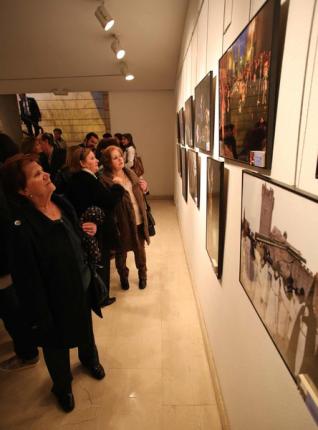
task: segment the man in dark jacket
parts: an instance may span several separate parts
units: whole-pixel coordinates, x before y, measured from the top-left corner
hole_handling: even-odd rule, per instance
[[[25,93],[21,93],[23,94],[19,94],[20,99],[19,103],[21,120],[25,123],[27,128],[29,136],[37,136],[40,131],[39,121],[41,121],[41,113],[37,103],[35,99],[30,97],[27,97]],[[32,131],[34,127],[34,132]]]
[[[43,133],[40,138],[40,142],[43,153],[39,159],[39,163],[41,164],[44,171],[50,174],[51,181],[55,184],[55,179],[58,172],[65,163],[66,159],[66,150],[62,148],[58,148],[54,143],[54,139],[52,134],[48,133]]]

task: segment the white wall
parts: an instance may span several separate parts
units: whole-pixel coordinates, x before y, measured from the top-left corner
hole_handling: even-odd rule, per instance
[[[139,92],[111,92],[109,100],[110,106],[111,129],[112,133],[120,132],[123,133],[127,132],[132,134],[136,145],[138,154],[142,157],[145,170],[144,178],[148,181],[151,196],[173,196],[173,170],[174,156],[175,120],[175,95],[173,91],[141,91]]]
[[[302,399],[292,378],[239,282],[239,269],[241,202],[241,174],[243,166],[233,163],[224,162],[229,172],[229,180],[223,277],[219,282],[213,271],[205,248],[206,220],[206,156],[201,153],[201,208],[197,209],[191,198],[185,204],[182,194],[181,180],[176,170],[175,177],[175,199],[188,262],[192,278],[201,306],[231,427],[235,430],[314,430],[316,426]],[[315,85],[312,78],[314,72],[316,39],[312,40],[311,47],[310,79],[306,79],[307,89],[312,87],[312,92],[303,101],[304,79],[314,6],[314,0],[290,0],[278,103],[276,129],[271,177],[289,184],[295,184],[299,138],[303,136],[304,156],[298,170],[308,169],[306,154],[314,146],[317,160],[317,136],[312,124],[317,114],[317,96],[317,71]],[[257,0],[219,0],[203,0],[203,5],[190,1],[189,15],[186,22],[194,25],[186,27],[180,61],[177,85],[177,103],[175,111],[184,105],[185,100],[194,92],[194,87],[210,69],[217,75],[219,58],[241,31],[264,1]],[[303,121],[308,112],[307,133],[299,134],[300,126],[304,127]],[[215,120],[218,121],[218,98],[216,98]],[[215,141],[218,141],[218,126],[215,130]],[[223,37],[223,28],[228,29]],[[224,17],[225,10],[228,16]]]

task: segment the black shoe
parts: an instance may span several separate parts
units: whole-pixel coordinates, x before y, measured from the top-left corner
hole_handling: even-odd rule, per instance
[[[112,304],[116,301],[116,297],[110,297],[108,298],[104,301],[102,302],[100,306],[103,307],[108,306]]]
[[[88,367],[88,369],[93,378],[100,380],[104,378],[105,376],[105,372],[103,367],[99,362],[98,364],[94,366]]]
[[[52,391],[56,397],[61,408],[66,412],[70,412],[74,409],[75,405],[74,397],[72,392],[58,392],[54,390],[54,388],[53,387]]]
[[[145,289],[147,285],[147,280],[145,279],[140,279],[139,282],[139,289]]]
[[[128,290],[130,287],[128,279],[121,279],[121,288],[124,290]]]

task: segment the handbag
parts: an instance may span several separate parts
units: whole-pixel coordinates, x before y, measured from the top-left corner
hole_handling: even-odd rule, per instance
[[[90,266],[91,274],[90,292],[91,294],[91,303],[93,311],[100,317],[102,318],[103,317],[100,309],[104,301],[108,299],[108,290],[105,284],[102,279],[98,274],[95,267]]]
[[[146,212],[148,224],[148,228],[149,236],[153,236],[156,234],[155,227],[155,220],[151,212],[151,208],[144,194],[144,198],[146,207]]]
[[[144,174],[144,170],[143,163],[141,157],[137,155],[137,153],[136,152],[134,159],[134,165],[132,166],[132,170],[135,172],[138,177],[142,176]]]

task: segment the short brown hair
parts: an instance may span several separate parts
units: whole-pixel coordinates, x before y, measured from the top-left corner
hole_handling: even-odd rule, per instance
[[[37,156],[33,154],[16,154],[6,160],[4,164],[1,168],[1,178],[4,191],[7,195],[11,195],[13,196],[18,194],[20,190],[24,190],[26,186],[26,180],[25,167],[29,164],[37,160]]]
[[[120,152],[121,156],[123,156],[123,152],[121,148],[117,146],[113,145],[109,146],[103,150],[102,151],[101,162],[103,166],[105,172],[111,173],[112,171],[112,160],[111,155],[114,150],[116,150]]]
[[[90,152],[92,152],[91,148],[83,147],[85,146],[81,146],[79,147],[73,151],[68,162],[69,167],[71,172],[76,173],[74,172],[78,172],[83,169],[82,168],[81,161],[85,161]]]

